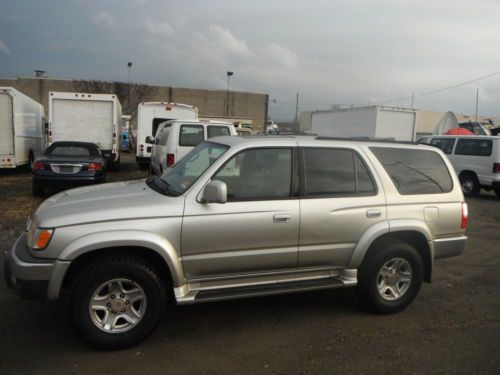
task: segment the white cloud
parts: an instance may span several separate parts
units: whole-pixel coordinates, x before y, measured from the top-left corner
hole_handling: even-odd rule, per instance
[[[68,49],[74,47],[74,41],[70,40],[49,40],[46,44],[46,48],[49,50],[55,51]]]
[[[7,55],[9,55],[11,54],[10,50],[6,44],[6,43],[1,40],[0,41],[0,51]]]
[[[278,63],[283,65],[284,67],[291,68],[297,66],[298,58],[297,54],[287,48],[277,44],[271,43],[265,47],[264,52],[266,57],[273,60]]]
[[[209,33],[214,37],[218,47],[222,50],[229,53],[236,55],[243,56],[248,56],[252,55],[252,53],[244,40],[236,38],[231,31],[218,25],[212,24],[209,27]],[[215,50],[214,52],[216,53],[219,51]]]
[[[145,22],[146,28],[149,33],[154,35],[165,36],[163,37],[174,35],[175,31],[171,25],[167,22],[156,22],[148,18]]]
[[[105,10],[101,10],[98,14],[94,15],[93,19],[96,24],[105,26],[112,29],[116,27],[117,25],[117,21],[116,17]]]

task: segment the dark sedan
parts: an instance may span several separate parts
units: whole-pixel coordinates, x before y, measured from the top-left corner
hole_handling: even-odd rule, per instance
[[[104,182],[106,175],[106,167],[105,160],[97,146],[91,143],[66,141],[62,142],[54,142],[45,152],[42,157],[34,162],[32,169],[32,182],[33,194],[36,196],[42,195],[45,188],[66,188]]]

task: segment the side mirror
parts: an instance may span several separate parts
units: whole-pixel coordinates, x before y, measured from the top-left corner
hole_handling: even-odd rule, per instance
[[[155,140],[155,138],[151,136],[147,136],[146,139],[145,143],[146,142],[148,144],[153,144]]]
[[[203,196],[202,201],[205,203],[227,203],[227,186],[225,182],[217,180],[215,180],[208,183],[205,187],[203,191]]]

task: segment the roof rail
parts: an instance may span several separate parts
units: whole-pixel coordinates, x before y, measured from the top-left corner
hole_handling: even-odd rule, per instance
[[[406,144],[410,144],[414,145],[419,143],[416,142],[410,141],[400,141],[396,140],[393,138],[382,138],[360,137],[335,137],[319,136],[315,138],[318,140],[327,140],[350,141],[370,142],[383,143],[387,143]]]

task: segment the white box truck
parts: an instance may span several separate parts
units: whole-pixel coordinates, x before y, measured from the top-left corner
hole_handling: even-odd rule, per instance
[[[148,136],[155,137],[157,129],[160,123],[170,120],[194,120],[198,119],[198,107],[185,104],[164,102],[143,102],[138,105],[137,120],[136,157],[136,161],[142,166],[148,165],[151,157],[152,146],[145,141]]]
[[[19,166],[27,165],[31,167],[32,162],[41,155],[45,148],[44,127],[44,109],[42,105],[22,93],[11,87],[0,87],[0,168],[15,168]]]
[[[48,140],[49,144],[58,141],[77,141],[94,143],[100,148],[108,164],[108,168],[118,171],[120,164],[120,143],[122,112],[122,107],[116,95],[109,94],[72,93],[66,92],[49,92],[49,111]]]
[[[399,141],[415,141],[417,118],[417,112],[411,109],[375,106],[368,107],[364,107],[312,112],[311,123],[311,131],[319,136],[344,137],[392,138]]]

